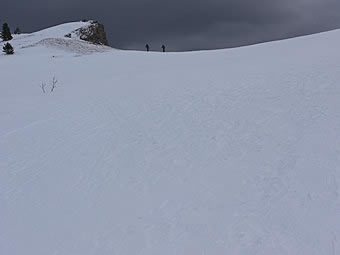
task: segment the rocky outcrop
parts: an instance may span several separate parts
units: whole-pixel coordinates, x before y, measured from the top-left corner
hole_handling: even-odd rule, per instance
[[[82,40],[90,42],[94,44],[105,45],[109,46],[108,42],[104,28],[104,25],[96,21],[85,21],[85,20],[82,22],[86,22],[90,24],[81,28],[80,28],[73,32],[75,34]],[[67,37],[71,38],[73,34],[68,34],[64,36]]]

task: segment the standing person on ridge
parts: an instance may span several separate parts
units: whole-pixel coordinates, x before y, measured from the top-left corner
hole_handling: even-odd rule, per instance
[[[165,45],[161,45],[163,46],[161,47],[163,51],[164,53],[165,51],[165,47],[166,49]]]
[[[146,46],[145,45],[147,52],[149,52],[150,48],[150,47],[147,43]]]

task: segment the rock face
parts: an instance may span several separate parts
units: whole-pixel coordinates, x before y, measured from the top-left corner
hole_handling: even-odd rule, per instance
[[[104,25],[96,21],[89,21],[90,25],[86,27],[81,28],[73,32],[78,35],[81,40],[84,40],[90,42],[94,44],[105,45],[109,45],[107,40],[106,33],[104,29]],[[66,35],[66,37],[70,37],[70,35]]]

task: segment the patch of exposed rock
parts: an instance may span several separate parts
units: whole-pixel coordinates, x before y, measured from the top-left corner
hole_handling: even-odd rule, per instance
[[[85,20],[82,22],[87,22],[90,24],[87,26],[85,26],[76,30],[72,33],[65,35],[65,37],[67,37],[71,38],[73,33],[77,36],[82,40],[90,42],[94,44],[103,45],[109,46],[108,42],[104,28],[104,25],[96,21],[85,21]]]

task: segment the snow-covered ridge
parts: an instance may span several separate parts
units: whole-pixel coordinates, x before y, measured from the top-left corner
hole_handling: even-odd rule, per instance
[[[92,26],[94,26],[94,21],[87,21],[85,22],[73,22],[59,25],[36,32],[29,34],[13,35],[14,39],[10,43],[15,47],[15,52],[20,54],[20,52],[24,49],[40,46],[47,48],[51,48],[57,50],[80,54],[88,54],[96,52],[102,52],[110,50],[112,48],[102,45],[96,45],[92,43],[85,40],[83,35],[80,31],[89,31]]]

